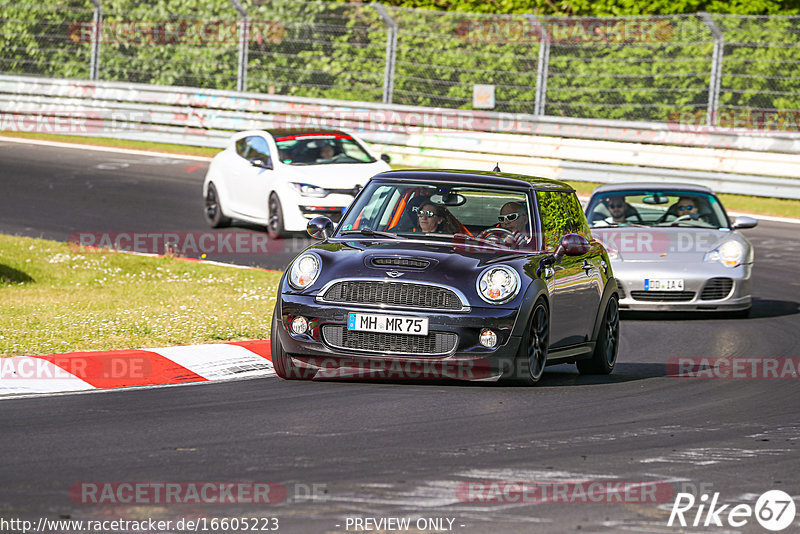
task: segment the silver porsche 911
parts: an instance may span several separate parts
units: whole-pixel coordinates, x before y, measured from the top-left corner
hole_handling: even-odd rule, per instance
[[[747,316],[751,307],[751,276],[753,265],[753,247],[738,230],[756,226],[758,220],[748,217],[729,218],[720,201],[712,191],[705,187],[685,184],[670,184],[630,183],[600,186],[594,191],[586,208],[586,214],[594,236],[606,246],[620,291],[620,308],[645,311],[690,311],[731,312],[735,315]]]

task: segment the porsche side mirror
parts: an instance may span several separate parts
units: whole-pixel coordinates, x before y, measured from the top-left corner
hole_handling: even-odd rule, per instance
[[[310,236],[317,239],[327,239],[334,233],[334,224],[330,219],[324,216],[319,216],[309,221],[307,225],[307,231]]]
[[[387,163],[387,164],[391,162],[391,159],[389,155],[385,154],[381,154],[380,158],[385,162]]]
[[[732,229],[742,229],[753,228],[758,225],[758,220],[754,218],[745,216],[738,216],[733,220],[731,225]]]

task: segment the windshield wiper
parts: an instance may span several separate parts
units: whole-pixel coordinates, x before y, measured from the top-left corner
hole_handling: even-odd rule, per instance
[[[395,239],[408,239],[397,234],[389,232],[376,231],[368,228],[361,228],[363,229],[347,230],[343,231],[338,235],[351,235],[358,234],[366,236],[377,236],[390,238]]]

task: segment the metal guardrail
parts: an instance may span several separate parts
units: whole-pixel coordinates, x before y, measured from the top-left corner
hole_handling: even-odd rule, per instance
[[[393,157],[393,162],[411,166],[489,169],[499,162],[502,170],[562,179],[604,182],[627,181],[682,181],[706,185],[719,192],[800,199],[800,133],[766,133],[652,123],[583,120],[517,114],[321,100],[240,92],[135,84],[58,80],[0,75],[0,130],[27,130],[221,147],[232,132],[246,129],[293,126],[342,128],[351,130]]]

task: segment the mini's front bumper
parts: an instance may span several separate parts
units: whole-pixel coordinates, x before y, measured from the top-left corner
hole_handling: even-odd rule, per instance
[[[520,345],[520,337],[512,334],[519,310],[497,307],[473,307],[467,312],[428,311],[420,309],[374,308],[357,305],[343,305],[319,304],[312,296],[289,294],[280,296],[278,336],[285,352],[291,356],[295,365],[304,369],[319,370],[317,377],[354,376],[396,379],[423,380],[455,379],[492,381],[498,379],[513,361]],[[323,332],[323,328],[331,325],[346,328],[349,312],[370,313],[387,315],[427,317],[429,333],[448,333],[457,335],[457,340],[450,351],[442,354],[410,354],[393,351],[391,346],[342,348],[333,346]],[[298,316],[304,316],[309,321],[309,333],[299,335],[290,331],[291,322]],[[480,345],[480,331],[486,328],[491,329],[497,336],[497,344],[491,348]]]
[[[626,262],[613,264],[614,275],[620,288],[620,308],[635,311],[678,311],[723,312],[746,310],[751,307],[751,284],[752,264],[744,264],[731,269],[718,263],[706,262],[696,265],[673,263],[643,262]],[[645,282],[649,279],[683,280],[683,292],[651,292],[645,290]],[[720,284],[711,280],[727,279],[732,287],[722,297],[720,291],[709,291],[711,283]]]

